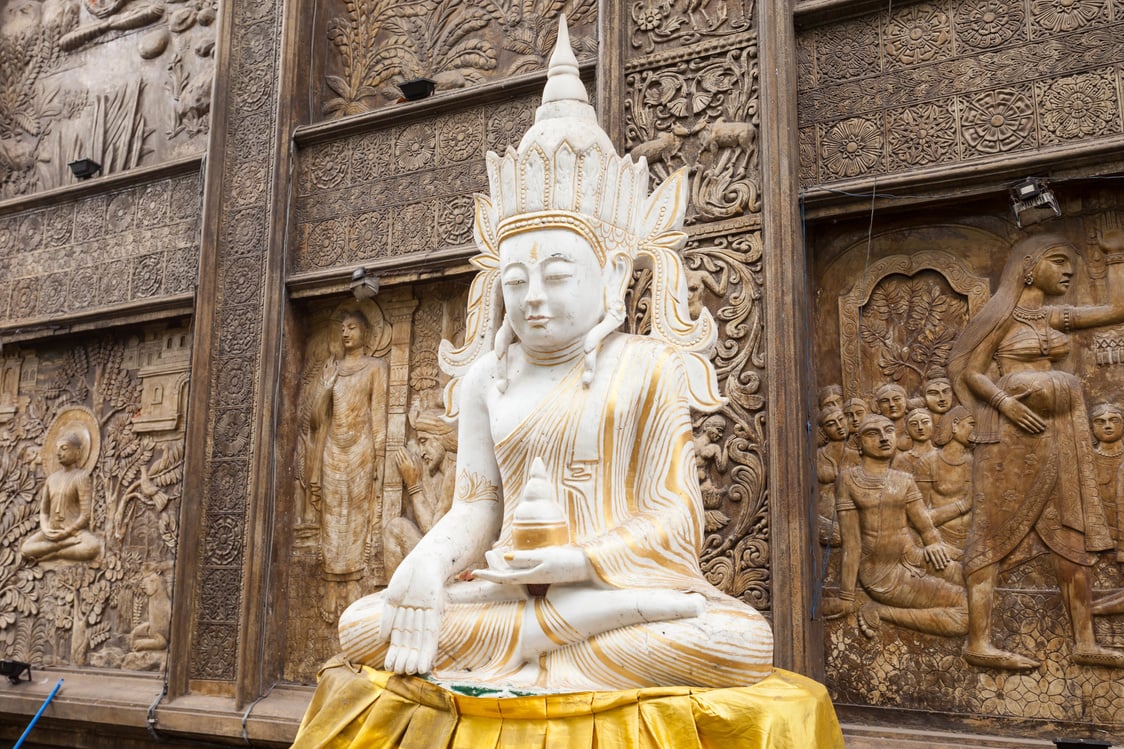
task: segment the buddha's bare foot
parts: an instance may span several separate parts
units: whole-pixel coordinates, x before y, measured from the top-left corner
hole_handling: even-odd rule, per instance
[[[881,624],[881,618],[879,614],[879,604],[871,602],[863,605],[860,609],[857,615],[858,624],[861,632],[867,637],[872,639],[876,636]]]
[[[1099,646],[1076,648],[1073,654],[1073,661],[1081,665],[1114,668],[1124,668],[1124,650]]]
[[[963,656],[966,662],[977,667],[1016,671],[1032,670],[1040,667],[1040,662],[1025,656],[1015,653],[988,646],[981,648],[972,648],[966,646],[963,651]]]

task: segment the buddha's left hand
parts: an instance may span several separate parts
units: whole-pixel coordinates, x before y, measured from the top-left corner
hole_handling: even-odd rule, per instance
[[[575,545],[560,545],[529,550],[512,550],[505,552],[495,549],[486,553],[489,568],[473,571],[476,577],[502,584],[554,584],[580,582],[594,579],[595,573],[584,550]]]

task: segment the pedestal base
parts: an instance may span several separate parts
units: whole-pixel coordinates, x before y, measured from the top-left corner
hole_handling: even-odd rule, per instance
[[[842,734],[825,687],[808,678],[779,669],[759,683],[749,687],[716,689],[662,687],[610,692],[589,692],[504,698],[463,696],[416,677],[399,676],[335,659],[321,670],[317,689],[293,745],[294,749],[332,748],[371,749],[398,747],[425,749],[490,749],[494,747],[649,748],[674,747],[678,749],[737,747],[747,749],[843,749]]]

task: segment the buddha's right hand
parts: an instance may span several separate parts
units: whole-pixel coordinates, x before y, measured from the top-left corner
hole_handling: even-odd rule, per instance
[[[380,627],[380,638],[390,642],[385,661],[385,668],[396,673],[423,674],[432,670],[437,650],[445,598],[444,581],[445,575],[433,561],[417,554],[412,554],[401,563],[392,577],[384,595],[384,609]]]

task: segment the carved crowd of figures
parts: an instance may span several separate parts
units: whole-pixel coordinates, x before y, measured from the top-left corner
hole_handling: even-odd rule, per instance
[[[844,386],[828,385],[818,392],[820,446],[816,454],[816,534],[826,553],[838,547],[838,590],[825,597],[822,610],[830,618],[854,614],[857,627],[872,638],[883,621],[932,635],[966,638],[962,658],[974,667],[1014,671],[1038,669],[1042,653],[1014,653],[994,644],[992,630],[999,574],[1041,555],[1050,560],[1071,627],[1073,663],[1124,669],[1124,651],[1096,642],[1093,616],[1123,612],[1120,592],[1094,593],[1091,568],[1102,554],[1124,561],[1121,510],[1124,506],[1123,446],[1124,408],[1117,402],[1086,404],[1081,380],[1057,366],[1069,353],[1072,332],[1124,322],[1124,233],[1107,231],[1098,241],[1107,265],[1108,302],[1100,305],[1057,305],[1074,280],[1077,249],[1065,235],[1034,234],[1015,244],[994,295],[964,326],[949,349],[945,369],[929,371],[916,393],[890,380],[869,393],[845,398]]]

